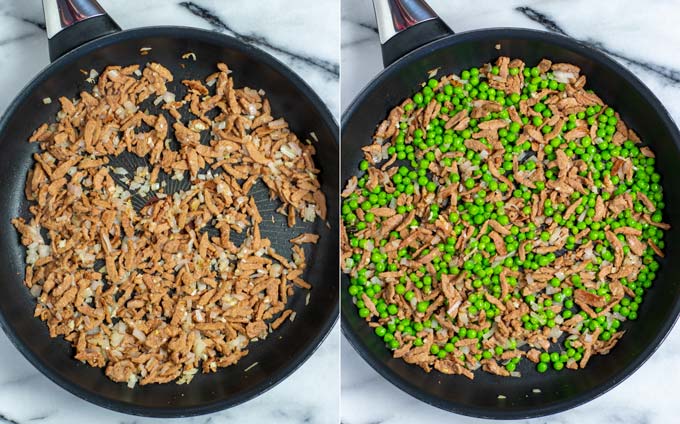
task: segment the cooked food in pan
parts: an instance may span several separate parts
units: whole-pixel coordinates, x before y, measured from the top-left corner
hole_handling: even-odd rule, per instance
[[[285,305],[295,288],[310,289],[310,285],[301,278],[307,264],[301,243],[316,243],[318,234],[300,234],[292,240],[292,258],[274,250],[270,241],[260,231],[260,222],[275,219],[274,210],[259,211],[251,192],[261,189],[280,200],[279,217],[292,227],[298,219],[312,221],[318,216],[325,220],[326,207],[313,158],[316,151],[312,142],[301,142],[283,118],[276,118],[262,90],[234,87],[231,71],[224,63],[203,82],[195,80],[174,81],[173,75],[160,64],[109,66],[100,75],[90,71],[91,90],[80,93],[78,99],[60,98],[61,108],[54,123],[44,123],[29,139],[40,147],[27,179],[25,195],[31,202],[29,220],[18,218],[13,221],[27,250],[25,284],[37,301],[35,315],[47,323],[52,337],[62,336],[75,347],[75,358],[94,367],[102,367],[110,379],[130,385],[169,382],[188,383],[199,370],[206,373],[234,364],[246,355],[249,342],[264,338],[297,314]],[[183,98],[176,98],[170,88],[187,91]]]
[[[392,110],[386,120],[379,124],[370,145],[363,148],[365,159],[358,165],[362,175],[350,178],[342,194],[342,268],[350,277],[349,289],[359,312],[396,357],[425,369],[473,377],[477,368],[502,376],[520,376],[517,364],[525,358],[539,371],[585,368],[592,355],[606,355],[625,334],[623,322],[637,320],[637,311],[660,266],[654,256],[663,257],[663,232],[670,227],[662,222],[663,194],[653,152],[623,121],[617,112],[586,87],[586,78],[576,66],[544,59],[532,68],[520,60],[501,56],[495,63],[435,79],[433,74],[420,90]]]

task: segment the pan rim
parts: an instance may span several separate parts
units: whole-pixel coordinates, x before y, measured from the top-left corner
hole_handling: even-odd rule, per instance
[[[652,91],[633,73],[603,52],[587,45],[580,41],[563,35],[541,30],[507,27],[495,27],[454,33],[426,44],[408,53],[385,68],[372,78],[354,98],[342,115],[341,126],[341,134],[366,98],[375,93],[376,87],[403,66],[420,60],[434,51],[453,45],[481,39],[519,39],[544,41],[570,50],[612,69],[629,83],[649,104],[664,123],[676,145],[680,147],[680,133],[675,122],[665,107]],[[648,345],[628,366],[620,370],[606,383],[566,400],[553,403],[547,406],[517,409],[512,411],[475,407],[434,397],[414,386],[387,367],[383,362],[376,358],[359,338],[349,322],[348,314],[352,312],[341,309],[341,330],[344,337],[364,361],[390,383],[411,396],[434,407],[466,416],[501,420],[534,418],[546,416],[569,410],[586,403],[608,392],[632,375],[652,356],[667,337],[680,316],[680,297],[678,297],[667,320],[661,327],[652,344]],[[348,276],[341,274],[341,304],[348,294],[343,288]],[[344,182],[341,168],[341,185]]]
[[[278,59],[259,48],[220,32],[185,26],[162,25],[138,27],[117,32],[92,40],[72,50],[46,66],[26,84],[7,107],[0,119],[0,133],[2,133],[19,106],[42,82],[57,70],[69,65],[72,61],[89,54],[101,48],[133,39],[152,37],[182,37],[206,43],[218,44],[230,49],[235,49],[278,72],[283,76],[310,101],[321,117],[322,124],[328,128],[333,135],[333,148],[339,155],[339,130],[337,121],[319,95],[294,71]],[[248,401],[266,392],[287,378],[307,361],[329,335],[339,318],[339,295],[336,291],[336,301],[331,309],[329,317],[315,336],[309,340],[298,356],[286,367],[282,368],[261,383],[248,390],[230,398],[213,401],[199,406],[181,407],[155,407],[141,406],[123,401],[111,399],[84,388],[54,372],[50,365],[41,361],[28,347],[21,342],[2,312],[0,310],[0,325],[9,339],[19,352],[41,373],[58,386],[86,401],[104,408],[127,414],[147,417],[168,418],[188,417],[202,415],[227,409]]]

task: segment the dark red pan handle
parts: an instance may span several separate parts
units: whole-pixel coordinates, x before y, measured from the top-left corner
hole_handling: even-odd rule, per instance
[[[89,41],[111,33],[122,30],[95,0],[43,0],[43,9],[48,40],[50,60],[54,61],[75,48]]]
[[[425,44],[454,33],[441,19],[424,0],[373,0],[373,2],[381,45],[384,66],[386,67],[408,53]]]

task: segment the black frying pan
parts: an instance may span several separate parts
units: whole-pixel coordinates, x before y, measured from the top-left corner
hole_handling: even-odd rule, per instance
[[[0,231],[0,324],[16,346],[31,363],[49,378],[81,398],[105,407],[133,414],[168,417],[203,414],[236,405],[264,392],[288,376],[310,356],[326,336],[338,316],[338,128],[324,104],[305,82],[273,57],[251,46],[219,33],[181,27],[152,27],[123,31],[91,1],[44,0],[52,64],[38,75],[15,99],[0,122]],[[277,251],[290,256],[289,238],[303,232],[312,231],[321,235],[318,246],[307,248],[308,269],[304,278],[313,285],[309,306],[305,306],[306,291],[298,290],[288,305],[298,312],[295,321],[285,323],[266,340],[248,345],[250,353],[235,365],[209,375],[197,375],[190,385],[173,384],[138,386],[132,390],[105,377],[103,371],[83,364],[73,358],[72,347],[62,339],[50,339],[45,323],[32,316],[35,302],[23,284],[25,252],[10,221],[13,217],[27,215],[28,204],[23,193],[27,173],[37,146],[25,141],[42,122],[54,121],[60,96],[74,97],[81,91],[91,87],[80,70],[101,69],[108,65],[144,64],[155,60],[170,69],[178,82],[184,79],[203,79],[214,71],[217,62],[226,62],[233,71],[236,87],[248,86],[265,90],[274,114],[284,117],[303,141],[313,131],[318,139],[316,163],[321,170],[320,179],[327,198],[329,227],[320,220],[288,229],[285,218],[273,212],[278,205],[268,200],[268,191],[261,183],[252,190],[264,219],[261,229],[264,237],[269,237]],[[177,81],[172,88],[180,99],[185,95]],[[194,52],[197,61],[179,59],[186,52]],[[61,19],[49,14],[58,5]],[[67,27],[54,35],[55,23]],[[142,47],[151,47],[146,56],[139,55]],[[135,167],[137,163],[123,161],[120,166]],[[276,224],[270,223],[269,214],[276,215]],[[54,99],[50,105],[43,104],[43,98]],[[135,199],[132,204],[143,204],[145,199]],[[246,372],[246,368],[256,362],[256,366]]]
[[[439,76],[491,62],[501,55],[519,58],[532,65],[542,58],[576,64],[588,78],[588,86],[619,112],[625,121],[654,149],[662,178],[667,208],[664,220],[674,227],[666,233],[666,258],[660,261],[661,267],[653,287],[646,295],[636,322],[625,324],[626,334],[609,355],[592,357],[586,370],[538,373],[528,360],[521,363],[522,378],[504,378],[478,371],[473,382],[462,376],[448,376],[435,371],[427,374],[417,367],[393,358],[382,342],[358,315],[347,290],[349,279],[343,276],[341,301],[343,333],[363,358],[384,377],[399,388],[423,401],[440,408],[471,416],[508,419],[541,416],[572,408],[604,393],[628,377],[650,357],[671,329],[680,311],[680,262],[671,260],[677,255],[680,243],[680,187],[672,183],[680,180],[680,134],[664,107],[636,76],[602,53],[569,38],[545,32],[508,28],[472,31],[455,35],[422,0],[374,0],[381,36],[385,69],[360,93],[342,117],[341,174],[343,183],[358,172],[358,164],[362,157],[360,147],[369,144],[376,127],[394,106],[417,91],[430,70],[441,67]]]

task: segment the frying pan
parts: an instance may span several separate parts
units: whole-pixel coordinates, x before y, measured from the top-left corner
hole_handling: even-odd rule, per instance
[[[165,417],[196,415],[223,409],[243,402],[267,390],[288,376],[308,358],[327,335],[338,315],[338,127],[324,104],[306,83],[280,62],[256,48],[219,33],[183,27],[150,27],[122,31],[96,2],[83,0],[44,0],[51,64],[29,83],[12,103],[0,122],[0,225],[0,324],[21,353],[47,377],[79,397],[104,407],[132,414]],[[197,375],[189,385],[170,384],[138,386],[131,390],[106,378],[102,370],[85,365],[74,359],[72,347],[62,339],[50,339],[45,323],[32,316],[35,302],[23,284],[25,251],[10,221],[15,216],[27,216],[28,203],[23,193],[27,172],[33,164],[32,155],[38,147],[25,141],[42,122],[55,121],[59,96],[75,97],[80,91],[92,88],[80,70],[101,69],[108,65],[144,64],[154,60],[169,68],[178,82],[184,79],[202,79],[215,71],[217,62],[225,62],[234,71],[235,87],[248,86],[265,90],[274,114],[284,117],[301,140],[318,137],[316,162],[321,171],[319,178],[328,203],[328,226],[319,220],[289,229],[284,218],[274,212],[279,203],[268,200],[268,191],[260,182],[251,191],[264,218],[261,231],[281,254],[290,256],[289,239],[300,233],[311,231],[322,235],[314,249],[306,247],[308,268],[304,278],[313,285],[309,304],[305,306],[306,291],[299,290],[287,305],[297,311],[297,319],[284,324],[266,340],[248,345],[250,353],[235,365],[209,375]],[[119,165],[133,170],[144,163],[130,156],[119,160]],[[180,99],[184,95],[180,82],[171,87]],[[187,52],[195,53],[196,61],[180,59]],[[132,203],[138,208],[146,199],[136,198]],[[147,55],[139,55],[142,47],[151,47]],[[181,190],[183,186],[176,184],[167,191]],[[45,98],[54,99],[50,105],[43,104]],[[269,214],[276,218],[272,224]]]
[[[529,361],[522,361],[521,378],[505,378],[478,371],[473,382],[462,376],[448,376],[435,371],[428,374],[417,367],[391,357],[391,353],[358,314],[347,291],[349,279],[344,275],[341,284],[342,329],[345,336],[361,356],[387,380],[413,396],[436,407],[471,416],[505,419],[541,416],[572,408],[604,393],[628,377],[652,355],[671,329],[680,311],[680,262],[668,258],[676,257],[680,240],[680,185],[671,184],[680,178],[680,134],[664,107],[636,76],[602,53],[569,38],[545,32],[523,29],[498,28],[454,34],[423,0],[374,0],[385,68],[357,97],[343,115],[341,130],[341,176],[343,183],[358,172],[358,164],[362,157],[361,147],[370,143],[376,127],[394,106],[415,93],[432,69],[441,68],[439,76],[489,63],[502,54],[534,64],[544,57],[556,62],[572,63],[580,67],[588,79],[588,86],[619,112],[623,118],[656,152],[659,171],[662,175],[666,204],[664,220],[673,226],[666,234],[666,259],[660,259],[661,267],[652,289],[647,293],[639,311],[639,320],[622,326],[627,332],[609,355],[593,357],[585,370],[539,373]]]

